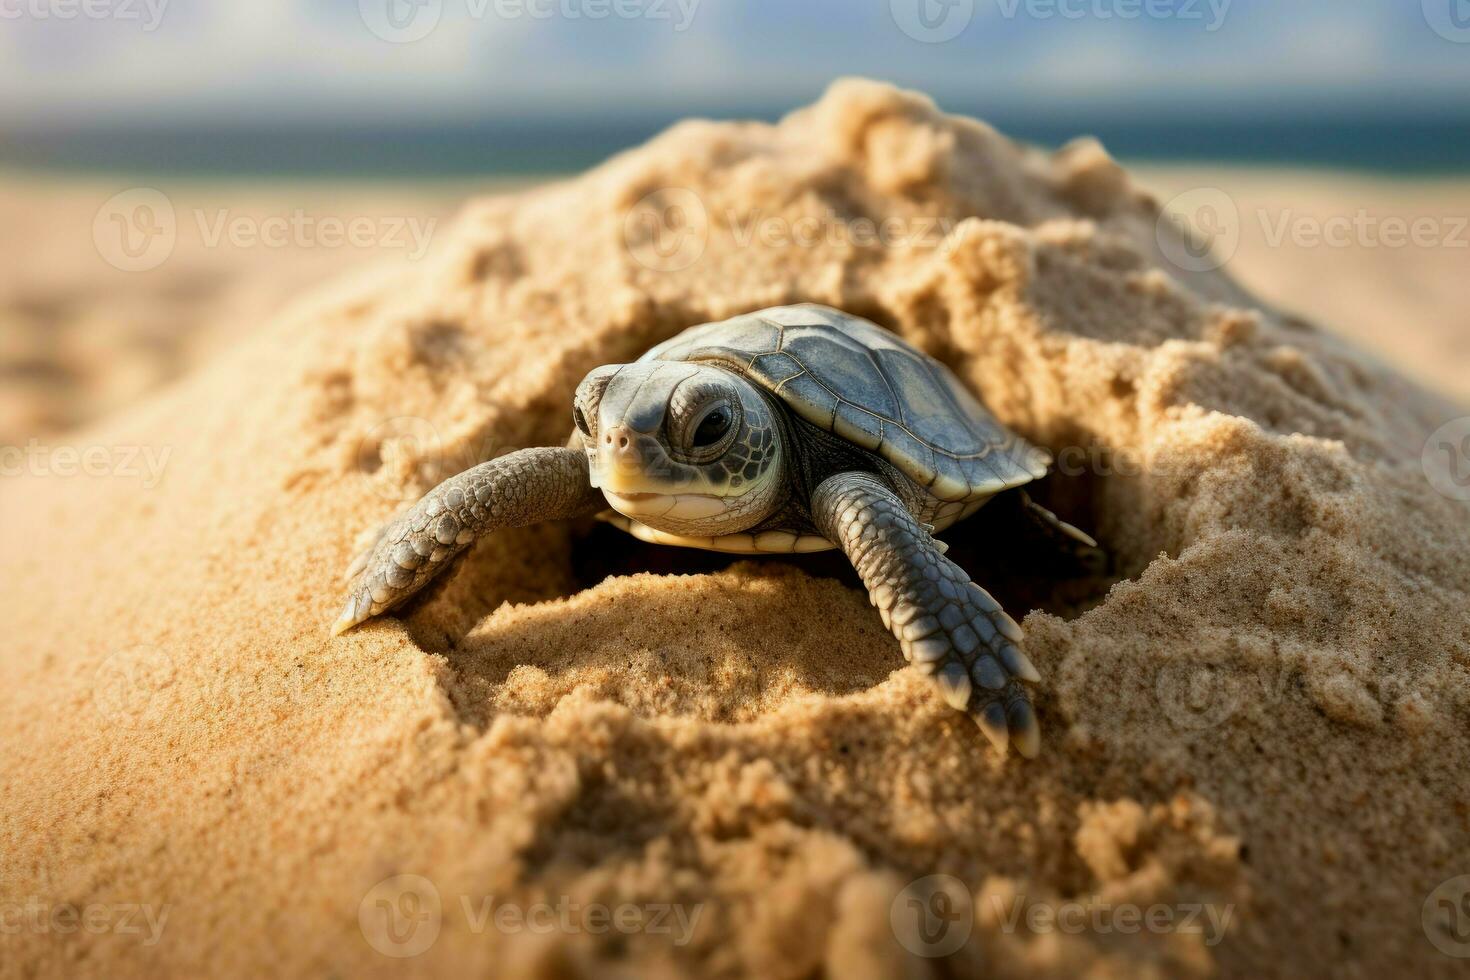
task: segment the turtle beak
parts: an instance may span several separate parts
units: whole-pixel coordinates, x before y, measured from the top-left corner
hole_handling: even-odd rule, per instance
[[[615,424],[600,432],[595,450],[596,461],[592,483],[606,492],[621,493],[638,491],[646,473],[646,459],[640,448],[640,436],[625,426]]]

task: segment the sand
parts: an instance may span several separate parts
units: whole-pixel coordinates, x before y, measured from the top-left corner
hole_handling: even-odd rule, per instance
[[[298,181],[287,184],[154,179],[172,203],[175,234],[167,258],[157,267],[134,269],[111,265],[114,227],[94,224],[114,195],[126,194],[135,179],[4,174],[0,183],[0,353],[0,444],[24,445],[30,437],[47,437],[112,413],[229,348],[240,337],[254,332],[295,296],[323,280],[361,268],[380,255],[411,261],[419,252],[406,227],[410,220],[437,233],[469,188],[455,182],[430,182],[408,189],[398,185]],[[370,245],[339,244],[312,231],[324,219],[371,222],[380,232]],[[296,221],[302,232],[246,239],[232,230],[239,225],[262,230],[271,222]],[[405,232],[391,233],[402,222]]]
[[[1470,528],[1467,505],[1435,492],[1420,465],[1427,434],[1465,411],[1332,334],[1257,300],[1222,270],[1182,272],[1162,254],[1157,204],[1093,143],[1045,156],[888,86],[848,81],[778,125],[687,123],[575,180],[467,204],[425,262],[386,261],[316,290],[177,382],[64,438],[109,465],[67,477],[60,443],[0,489],[0,620],[6,624],[0,765],[0,970],[9,975],[333,975],[1187,976],[1456,974],[1445,881],[1470,872]],[[573,386],[593,365],[627,359],[690,324],[798,300],[832,304],[886,324],[953,367],[1002,419],[1066,463],[1036,493],[1100,539],[1114,559],[1104,576],[1062,568],[984,513],[946,533],[954,554],[1023,621],[1040,672],[1041,759],[1003,759],[908,670],[851,576],[824,560],[740,561],[647,547],[589,522],[515,530],[478,545],[455,577],[403,612],[333,641],[328,632],[355,535],[463,465],[518,447],[563,441]],[[941,960],[890,920],[909,881],[949,874],[967,944]],[[873,242],[863,218],[891,229]]]
[[[1461,178],[1399,179],[1325,172],[1238,168],[1151,167],[1138,176],[1160,199],[1187,210],[1219,200],[1218,191],[1226,192],[1231,203],[1223,242],[1233,244],[1229,272],[1258,296],[1325,325],[1462,404],[1470,404],[1470,319],[1464,300],[1465,269],[1470,261],[1470,183]]]

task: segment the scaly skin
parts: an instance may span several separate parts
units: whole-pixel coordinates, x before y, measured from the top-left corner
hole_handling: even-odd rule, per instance
[[[589,485],[586,453],[566,448],[534,448],[521,450],[471,468],[441,483],[405,512],[385,525],[372,545],[353,562],[346,575],[354,581],[345,607],[332,628],[337,635],[411,597],[479,538],[496,530],[573,517],[606,507],[602,494]]]
[[[812,494],[812,515],[820,532],[843,549],[869,591],[870,600],[900,642],[907,660],[937,683],[945,700],[954,708],[968,711],[985,735],[1003,753],[1010,741],[1024,757],[1035,757],[1040,747],[1039,725],[1022,680],[1039,682],[1039,674],[1017,645],[1023,637],[1018,625],[958,566],[943,556],[933,539],[890,487],[871,472],[844,472],[825,479]]]

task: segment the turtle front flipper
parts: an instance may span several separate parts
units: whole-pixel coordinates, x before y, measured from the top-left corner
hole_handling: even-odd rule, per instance
[[[958,566],[943,555],[936,543],[889,486],[871,473],[847,472],[825,479],[812,495],[811,508],[818,529],[846,553],[868,590],[870,599],[899,641],[910,664],[935,680],[945,700],[956,709],[967,711],[990,741],[1003,753],[1011,742],[1023,756],[1035,758],[1040,746],[1039,723],[1022,681],[1039,682],[1040,675],[1019,647],[1021,628]]]
[[[474,467],[444,481],[407,510],[390,521],[349,568],[348,575],[353,581],[346,604],[332,628],[335,635],[392,608],[417,592],[479,538],[496,530],[577,516],[606,506],[602,494],[590,486],[585,452],[566,448],[533,448],[514,452]]]

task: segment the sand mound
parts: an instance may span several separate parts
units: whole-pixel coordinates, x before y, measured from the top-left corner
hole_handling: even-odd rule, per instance
[[[385,269],[300,304],[236,353],[73,442],[114,453],[108,475],[11,480],[0,491],[0,620],[6,622],[0,870],[6,972],[354,975],[394,972],[915,975],[1309,975],[1335,961],[1448,976],[1458,964],[1432,946],[1420,914],[1436,885],[1469,870],[1470,532],[1465,505],[1435,494],[1420,469],[1425,436],[1457,412],[1326,335],[1256,304],[1221,273],[1182,274],[1160,254],[1156,204],[1091,142],[1046,157],[889,87],[849,81],[779,125],[686,123],[574,182],[470,205],[429,263]],[[824,302],[882,322],[954,367],[1003,419],[1065,464],[1038,493],[1101,539],[1116,561],[1108,578],[1064,577],[981,517],[950,532],[954,553],[1026,623],[1046,744],[1039,761],[1001,760],[910,673],[852,579],[823,561],[735,562],[644,547],[601,526],[547,526],[506,534],[477,548],[459,574],[405,613],[332,641],[327,633],[354,536],[450,472],[508,449],[565,439],[572,387],[591,366],[630,358],[688,325],[774,304]],[[968,944],[942,962],[896,941],[889,914],[904,883],[937,872],[957,877]],[[130,447],[168,456],[157,485],[120,465]],[[141,913],[120,928],[125,905],[167,915],[153,935]]]

